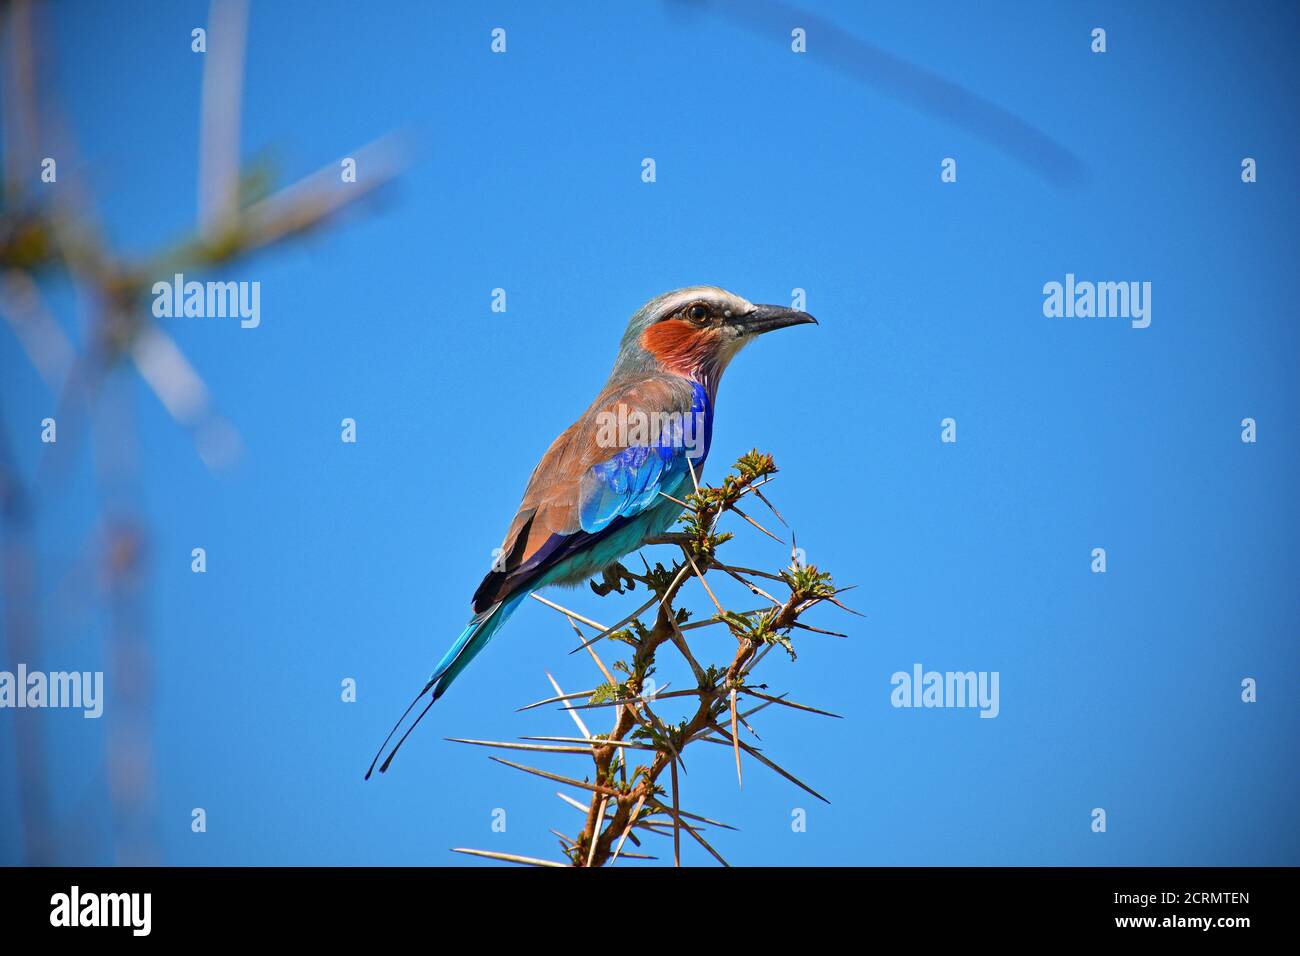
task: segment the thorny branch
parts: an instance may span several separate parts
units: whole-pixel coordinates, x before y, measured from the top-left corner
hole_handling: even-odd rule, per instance
[[[835,634],[800,622],[801,615],[824,601],[844,608],[830,574],[792,558],[790,565],[773,573],[735,567],[718,560],[717,552],[734,534],[717,530],[722,516],[732,512],[765,534],[775,537],[736,506],[751,494],[782,520],[759,489],[773,480],[777,468],[771,456],[753,450],[736,461],[735,469],[718,487],[700,486],[683,501],[682,529],[649,542],[678,546],[682,558],[666,569],[660,562],[637,573],[615,563],[591,589],[601,596],[644,588],[654,596],[629,618],[607,629],[546,599],[537,599],[565,615],[606,679],[598,688],[566,695],[553,682],[557,695],[522,709],[557,703],[571,712],[614,708],[613,726],[607,734],[590,734],[579,717],[580,737],[533,737],[542,744],[460,740],[467,744],[588,757],[593,771],[581,780],[501,760],[512,767],[585,790],[585,805],[561,793],[561,797],[584,812],[582,828],[572,837],[556,832],[569,866],[611,865],[619,857],[654,858],[623,850],[626,839],[640,847],[640,835],[672,837],[674,860],[679,866],[682,831],[723,865],[727,863],[703,835],[706,828],[731,828],[680,808],[679,770],[685,771],[684,750],[699,740],[732,748],[740,778],[742,752],[821,800],[826,799],[739,735],[742,728],[757,737],[747,717],[774,704],[829,716],[838,716],[766,693],[766,685],[750,683],[752,671],[774,645],[795,656],[791,633],[796,629]],[[685,631],[715,625],[725,626],[737,642],[730,663],[704,666],[694,658]],[[747,611],[727,610],[704,579],[713,570],[746,585],[767,606]],[[697,686],[671,692],[654,681],[659,651],[670,644],[690,667]],[[674,605],[690,579],[697,578],[717,610],[709,619],[689,623],[691,613]],[[679,723],[666,722],[654,711],[662,700],[696,699],[695,710]],[[606,667],[593,647],[604,639],[629,646],[630,657]],[[558,865],[549,861],[494,852],[458,849],[462,852],[528,865]],[[578,622],[601,628],[594,638],[586,638]],[[655,617],[649,626],[639,616],[653,607]]]

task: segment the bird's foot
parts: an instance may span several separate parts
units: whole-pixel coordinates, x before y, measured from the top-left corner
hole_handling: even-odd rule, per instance
[[[602,570],[602,583],[598,583],[594,580],[589,582],[592,590],[598,595],[603,597],[613,591],[622,594],[629,590],[634,590],[636,583],[636,579],[620,562],[615,562]]]

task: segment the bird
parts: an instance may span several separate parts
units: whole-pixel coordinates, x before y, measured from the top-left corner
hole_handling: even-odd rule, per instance
[[[649,300],[629,319],[610,376],[588,409],[553,441],[534,469],[492,567],[473,594],[470,620],[381,745],[365,776],[368,780],[391,740],[426,694],[429,699],[378,768],[384,774],[407,737],[529,594],[547,586],[580,584],[667,530],[682,514],[681,502],[692,490],[709,451],[718,389],[724,371],[741,349],[764,333],[818,321],[804,311],[772,305],[757,305],[720,287],[703,285],[670,291]]]

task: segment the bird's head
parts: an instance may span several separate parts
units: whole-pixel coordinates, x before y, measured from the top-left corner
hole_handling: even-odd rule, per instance
[[[764,333],[791,326],[817,322],[810,314],[784,307],[754,304],[739,296],[714,286],[696,286],[663,294],[648,302],[630,319],[614,374],[661,370],[694,379],[714,388],[730,360],[748,343]]]

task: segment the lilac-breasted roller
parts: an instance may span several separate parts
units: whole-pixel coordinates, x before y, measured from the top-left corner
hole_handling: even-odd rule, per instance
[[[665,495],[682,500],[693,490],[692,467],[697,477],[708,453],[718,386],[725,368],[743,346],[765,332],[817,321],[804,312],[777,306],[757,305],[717,287],[699,286],[666,293],[647,302],[629,321],[609,380],[583,415],[555,439],[533,471],[493,567],[473,594],[471,619],[392,730],[366,774],[368,778],[385,747],[426,693],[431,697],[380,766],[382,773],[423,715],[480,652],[526,596],[547,585],[578,585],[670,528],[683,509]]]

